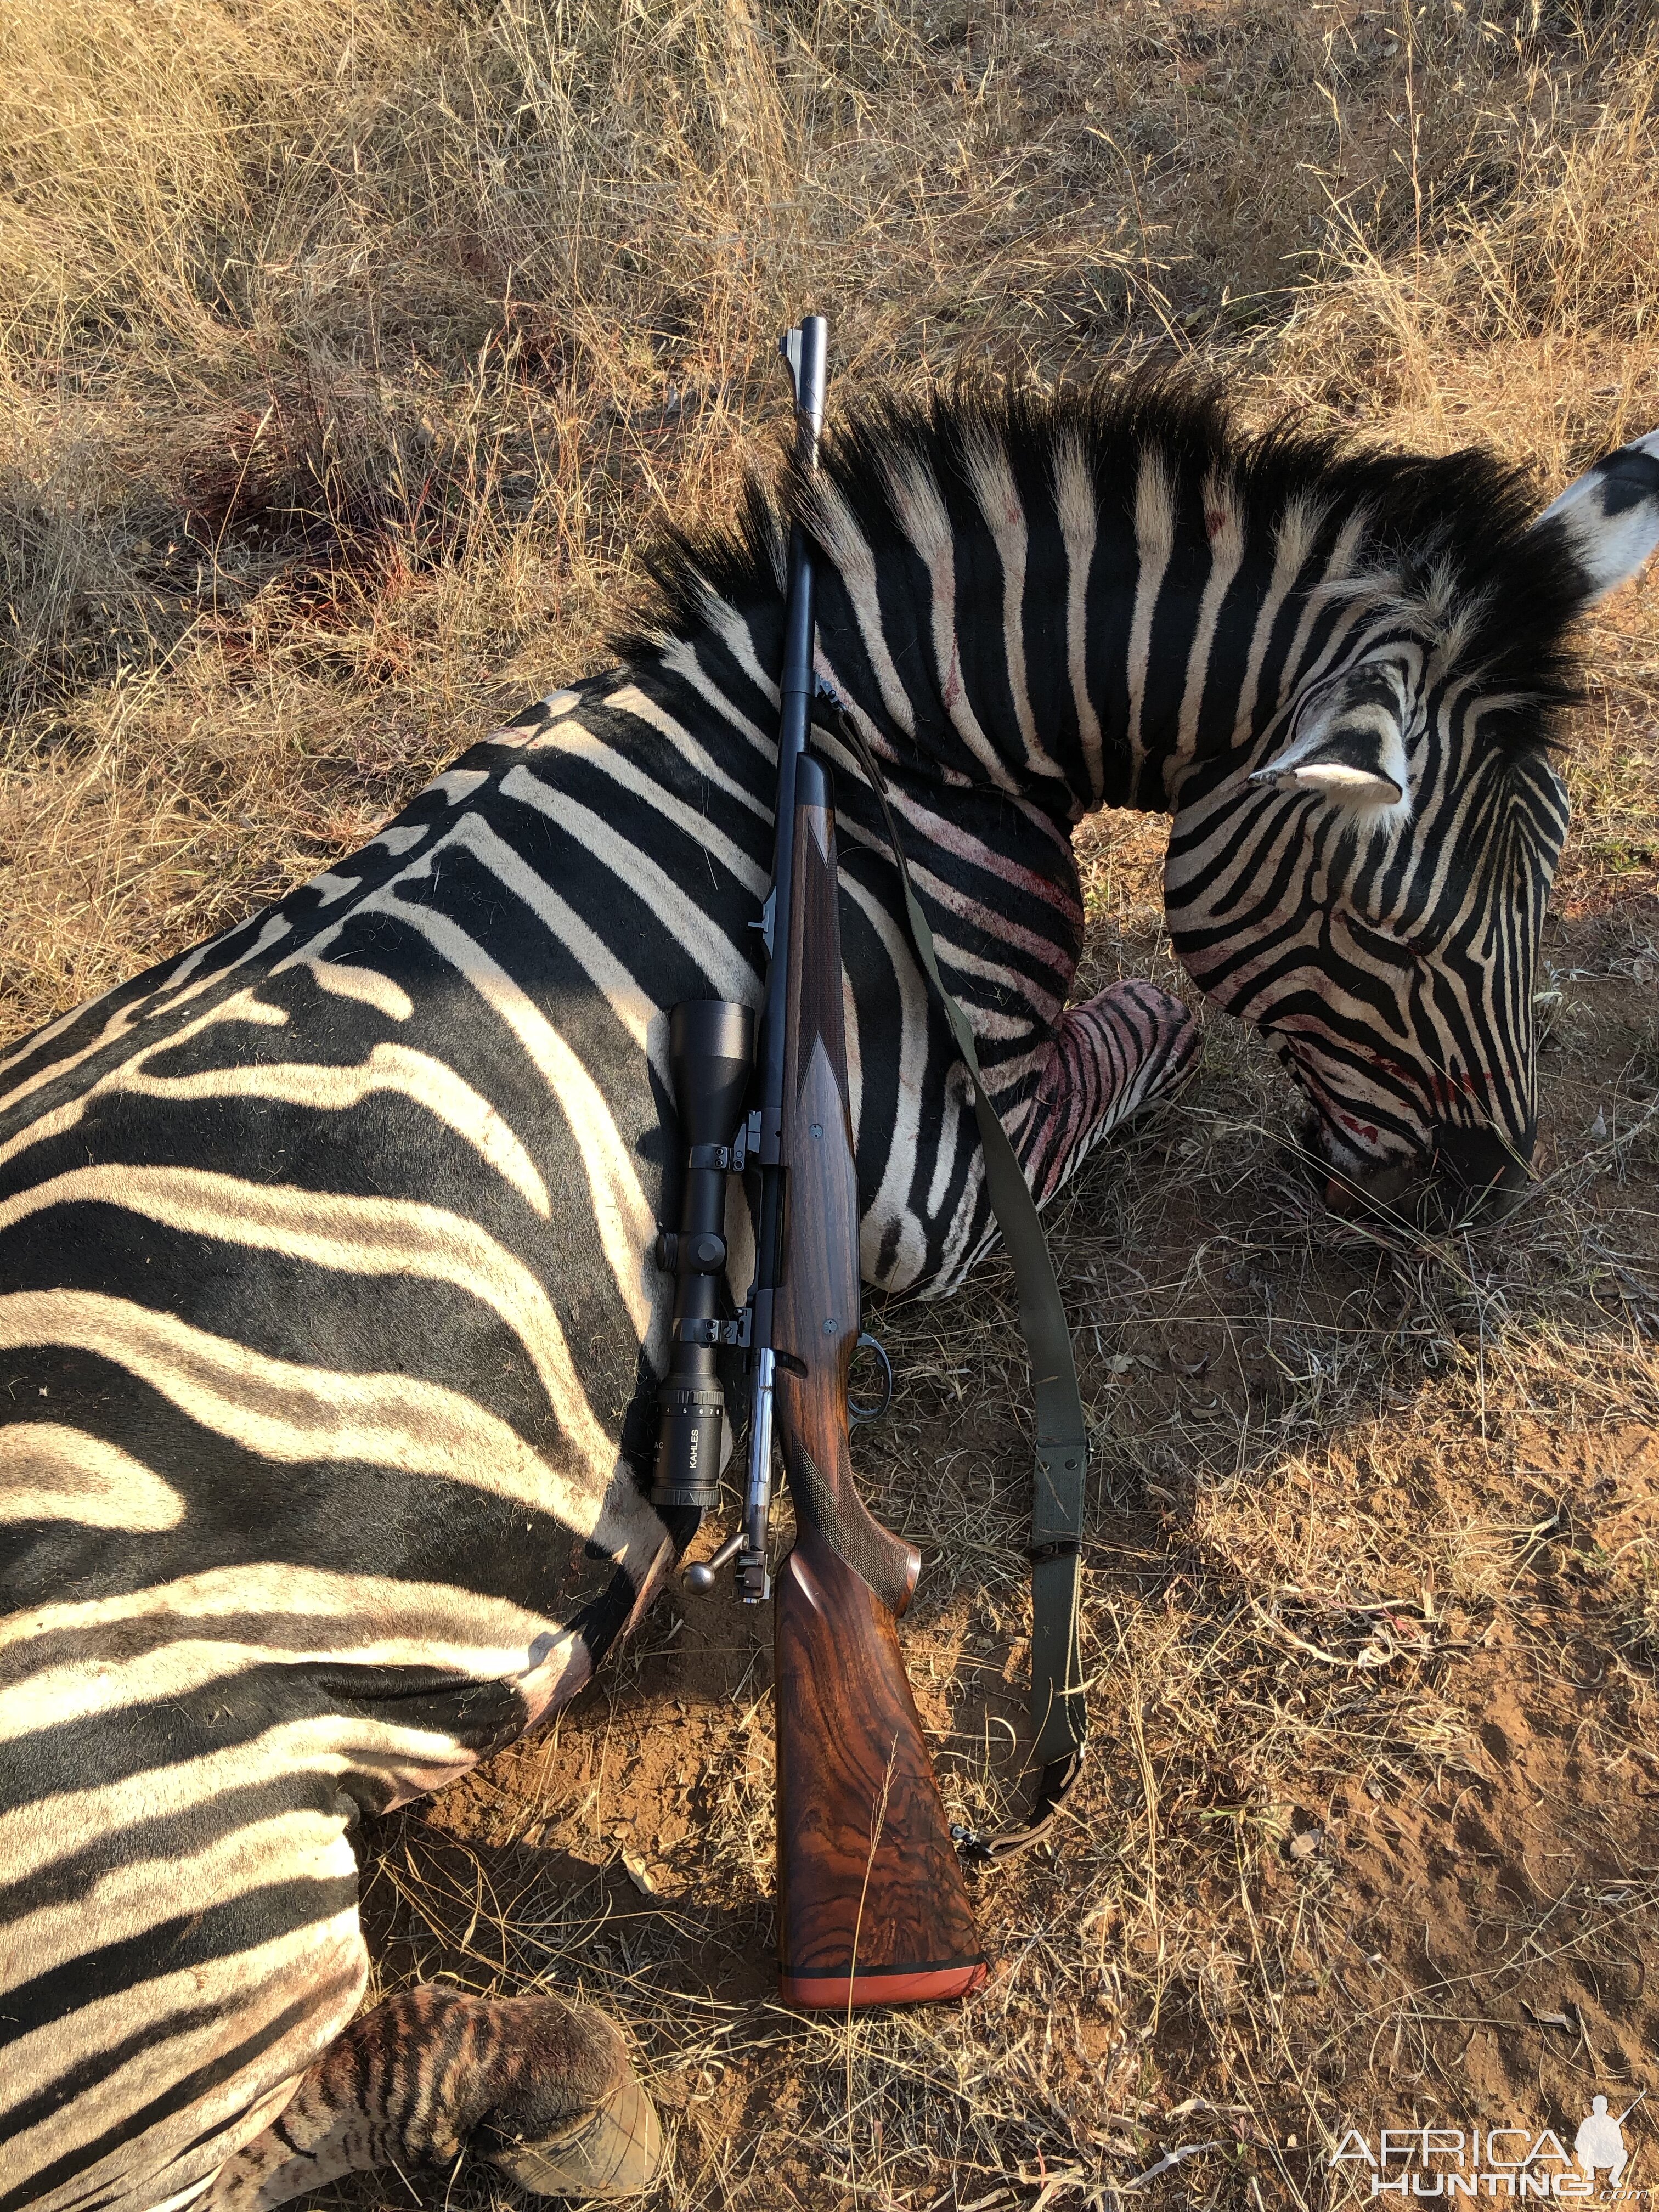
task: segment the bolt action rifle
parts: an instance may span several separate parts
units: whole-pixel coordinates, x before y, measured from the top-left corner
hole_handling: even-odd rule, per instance
[[[1040,1413],[1035,1527],[1033,1703],[1041,1768],[1036,1819],[1018,1834],[991,1846],[948,1825],[899,1650],[896,1625],[916,1586],[920,1554],[872,1517],[857,1494],[851,1468],[848,1380],[860,1334],[859,1206],[847,1078],[834,809],[829,770],[806,747],[813,706],[814,574],[811,546],[799,523],[790,537],[782,663],[774,878],[762,923],[770,961],[758,1030],[749,1007],[726,1000],[679,1004],[670,1013],[671,1076],[687,1153],[679,1230],[659,1237],[658,1260],[676,1278],[669,1370],[659,1390],[659,1434],[652,1500],[665,1512],[715,1504],[726,1423],[719,1350],[746,1350],[750,1396],[745,1502],[741,1528],[710,1561],[686,1571],[693,1591],[708,1592],[728,1562],[745,1602],[775,1597],[779,1923],[782,1996],[799,2006],[840,2008],[960,1996],[987,1975],[958,1856],[1000,1856],[1042,1834],[1077,1771],[1082,1740],[1075,1581],[1086,1449],[1066,1324],[1029,1189],[981,1082],[969,1024],[943,988],[877,766],[847,720],[831,712],[886,818],[919,957],[969,1064],[993,1200],[1014,1259]],[[721,1318],[726,1176],[747,1170],[757,1182],[755,1282],[738,1319]],[[795,386],[799,468],[815,466],[825,395],[827,326],[811,316],[781,342]],[[771,1586],[767,1548],[775,1431],[795,1508],[798,1539]]]

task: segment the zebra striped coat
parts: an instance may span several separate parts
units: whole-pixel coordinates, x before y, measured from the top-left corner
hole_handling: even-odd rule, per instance
[[[566,1700],[644,1603],[681,1540],[641,1494],[669,1293],[647,1255],[673,1198],[665,1010],[684,997],[759,998],[757,912],[769,857],[783,521],[759,491],[733,534],[670,548],[657,619],[609,673],[553,696],[465,756],[362,851],[228,933],[39,1032],[0,1064],[0,2211],[276,2203],[353,2166],[480,2147],[532,2186],[571,2186],[535,2143],[625,2094],[609,2030],[417,1993],[343,2035],[364,1987],[354,1837],[362,1817],[438,1786]],[[1340,1180],[1392,1193],[1432,1170],[1460,1204],[1523,1167],[1533,1138],[1530,968],[1565,805],[1540,744],[1569,676],[1563,635],[1583,604],[1639,565],[1659,533],[1656,441],[1613,456],[1529,528],[1523,489],[1487,461],[1363,459],[1293,438],[1241,441],[1212,403],[1143,383],[1081,400],[944,399],[868,412],[835,438],[820,478],[782,489],[820,546],[819,672],[885,765],[948,984],[969,1008],[995,1102],[1044,1198],[1105,1132],[1181,1079],[1194,1048],[1185,1010],[1145,984],[1068,1007],[1082,921],[1069,830],[1103,803],[1172,810],[1169,922],[1194,980],[1273,1036],[1314,1106],[1319,1145]],[[867,1279],[891,1288],[950,1289],[990,1237],[972,1109],[907,945],[870,799],[830,729],[842,817],[847,1004]]]

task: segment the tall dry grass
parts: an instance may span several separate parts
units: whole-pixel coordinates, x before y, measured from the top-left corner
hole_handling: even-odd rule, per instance
[[[0,675],[6,706],[5,837],[13,858],[3,969],[15,1023],[32,1022],[287,880],[370,821],[503,699],[588,663],[653,520],[729,498],[740,450],[779,414],[771,334],[805,300],[831,308],[843,381],[979,361],[1012,375],[1079,374],[1150,348],[1189,355],[1231,374],[1255,412],[1295,404],[1417,443],[1480,437],[1538,464],[1542,487],[1659,412],[1649,318],[1659,228],[1650,114],[1657,48],[1645,9],[1132,4],[1094,12],[1061,4],[676,5],[676,0],[9,0],[0,14]]]
[[[717,512],[784,412],[774,332],[807,304],[831,313],[837,379],[916,379],[964,362],[1013,379],[1079,376],[1153,352],[1223,373],[1255,420],[1292,408],[1407,445],[1484,441],[1536,467],[1542,497],[1602,447],[1659,423],[1659,24],[1638,0],[0,0],[0,982],[14,1033],[248,908],[348,847],[506,706],[593,664],[660,515]],[[1494,1652],[1584,1752],[1590,1781],[1537,1848],[1597,1865],[1627,1848],[1630,1777],[1650,1778],[1659,1601],[1650,1522],[1563,1468],[1622,1466],[1655,1424],[1659,929],[1659,641],[1640,589],[1599,620],[1570,764],[1578,814],[1546,963],[1546,1183],[1500,1249],[1332,1249],[1279,1165],[1284,1094],[1259,1051],[1214,1021],[1193,1102],[1097,1165],[1055,1228],[1103,1449],[1088,1623],[1100,1748],[1066,1851],[985,1905],[1005,1971],[976,2014],[807,2032],[722,1983],[765,1941],[768,1736],[755,1697],[678,1717],[694,1766],[678,1892],[641,1936],[514,1852],[592,1847],[625,1784],[569,1794],[622,1725],[656,1725],[665,1644],[622,1663],[599,1712],[485,1786],[459,1862],[414,1820],[392,1838],[393,1965],[441,1958],[487,1984],[575,1979],[630,2019],[676,2118],[678,2201],[700,2206],[1175,2204],[1263,2208],[1343,2200],[1304,2155],[1349,2112],[1443,2109],[1469,2091],[1476,2037],[1529,2034],[1514,1992],[1571,1968],[1588,2048],[1620,1943],[1650,1957],[1651,1867],[1588,1898],[1483,1905],[1468,1974],[1436,1985],[1384,1910],[1364,1917],[1331,1836],[1492,1784],[1464,1674]],[[912,1655],[936,1686],[952,1803],[994,1818],[1011,1786],[975,1680],[1019,1673],[1023,1626],[1006,1285],[994,1271],[960,1310],[890,1315],[907,1395],[866,1461],[873,1501],[933,1548]],[[1088,988],[1121,971],[1173,975],[1157,902],[1160,825],[1115,819],[1085,838]],[[1612,1688],[1575,1708],[1550,1610],[1570,1598]],[[1537,2097],[1575,2094],[1565,2057],[1526,2045]]]

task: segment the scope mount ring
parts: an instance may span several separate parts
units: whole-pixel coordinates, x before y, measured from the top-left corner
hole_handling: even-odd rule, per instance
[[[884,1380],[883,1394],[878,1402],[872,1406],[853,1399],[849,1394],[848,1403],[849,1427],[879,1419],[885,1414],[890,1405],[894,1386],[894,1377],[890,1358],[882,1342],[868,1331],[861,1331],[854,1349],[854,1359],[859,1352],[867,1349],[874,1352],[880,1364]]]

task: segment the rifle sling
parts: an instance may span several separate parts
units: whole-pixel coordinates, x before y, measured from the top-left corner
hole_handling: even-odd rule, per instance
[[[1087,1724],[1078,1632],[1088,1439],[1069,1330],[1036,1202],[1016,1152],[988,1095],[969,1018],[940,978],[932,934],[917,899],[881,769],[845,710],[836,712],[834,733],[851,751],[877,799],[900,878],[912,943],[928,984],[944,1013],[969,1073],[992,1207],[1014,1268],[1020,1325],[1027,1352],[1037,1415],[1030,1545],[1032,1602],[1030,1714],[1037,1781],[1030,1817],[1023,1826],[989,1840],[969,1839],[969,1855],[1000,1862],[1023,1851],[1044,1837],[1079,1772]]]

